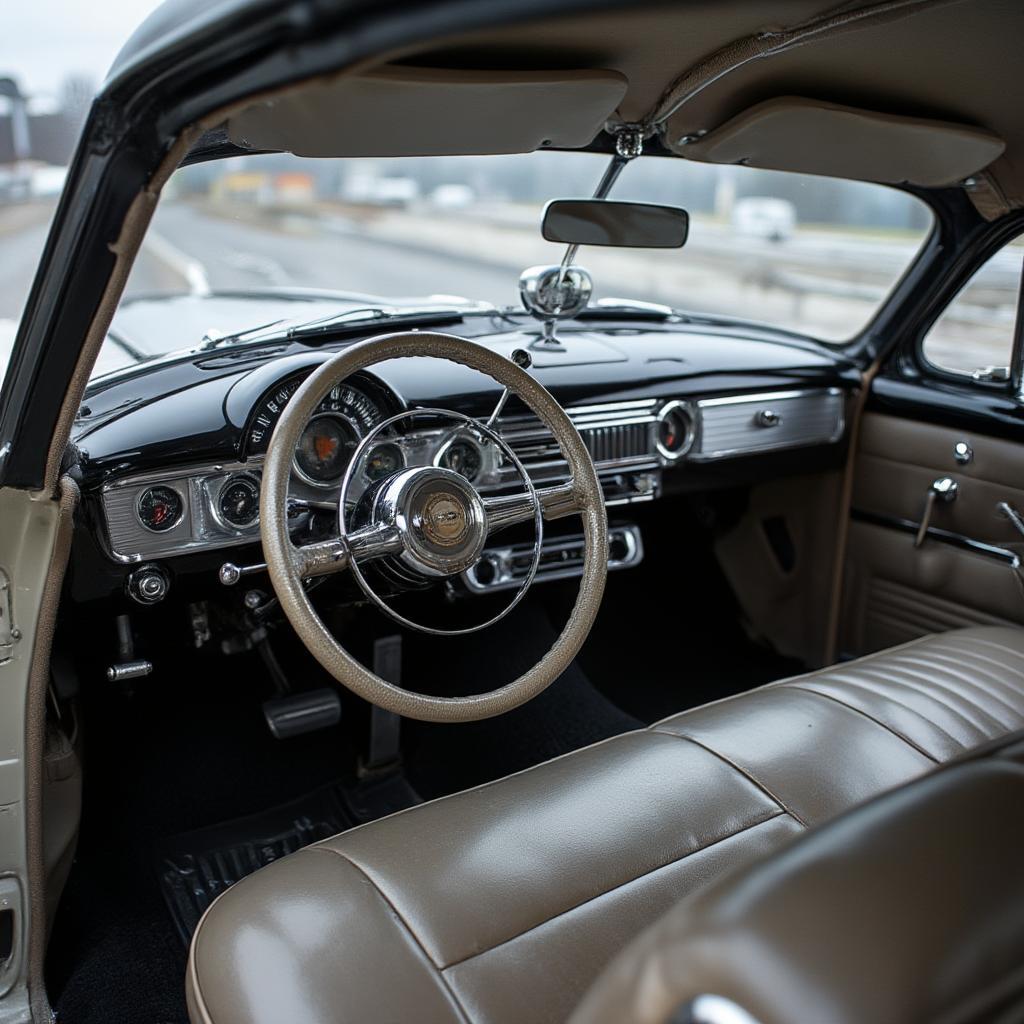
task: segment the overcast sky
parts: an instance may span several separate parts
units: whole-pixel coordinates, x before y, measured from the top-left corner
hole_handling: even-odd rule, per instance
[[[160,0],[100,0],[91,3],[84,0],[4,0],[0,17],[0,77],[13,76],[27,95],[55,95],[61,81],[69,74],[83,73],[91,77],[97,85],[102,82],[111,63],[124,42],[149,13],[159,5]]]

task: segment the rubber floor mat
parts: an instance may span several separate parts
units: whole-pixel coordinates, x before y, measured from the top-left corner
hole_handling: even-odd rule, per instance
[[[217,896],[243,877],[307,845],[331,837],[356,825],[420,802],[404,780],[397,778],[350,788],[334,783],[270,810],[173,837],[158,844],[157,863],[160,887],[179,935],[187,946],[202,914]]]

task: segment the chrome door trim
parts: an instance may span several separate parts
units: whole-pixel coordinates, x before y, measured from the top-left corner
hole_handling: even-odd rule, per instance
[[[925,533],[926,539],[935,541],[967,551],[1001,561],[1013,569],[1018,569],[1021,565],[1020,555],[1012,549],[976,540],[955,532],[936,527],[929,526]],[[916,536],[921,528],[919,523],[894,516],[876,513],[854,508],[851,512],[851,520],[896,530]]]

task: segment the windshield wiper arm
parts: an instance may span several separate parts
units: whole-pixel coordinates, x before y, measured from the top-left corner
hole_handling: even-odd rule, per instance
[[[212,328],[205,332],[199,346],[199,351],[205,351],[233,344],[248,336],[271,328],[285,322],[283,317],[264,324],[247,328],[228,334],[224,334]]]

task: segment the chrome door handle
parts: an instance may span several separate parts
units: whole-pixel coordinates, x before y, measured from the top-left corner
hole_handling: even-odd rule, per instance
[[[959,487],[956,481],[948,477],[944,477],[934,480],[927,493],[920,523],[914,542],[915,548],[921,547],[926,537],[934,507],[936,503],[949,504],[955,501],[958,494]]]

